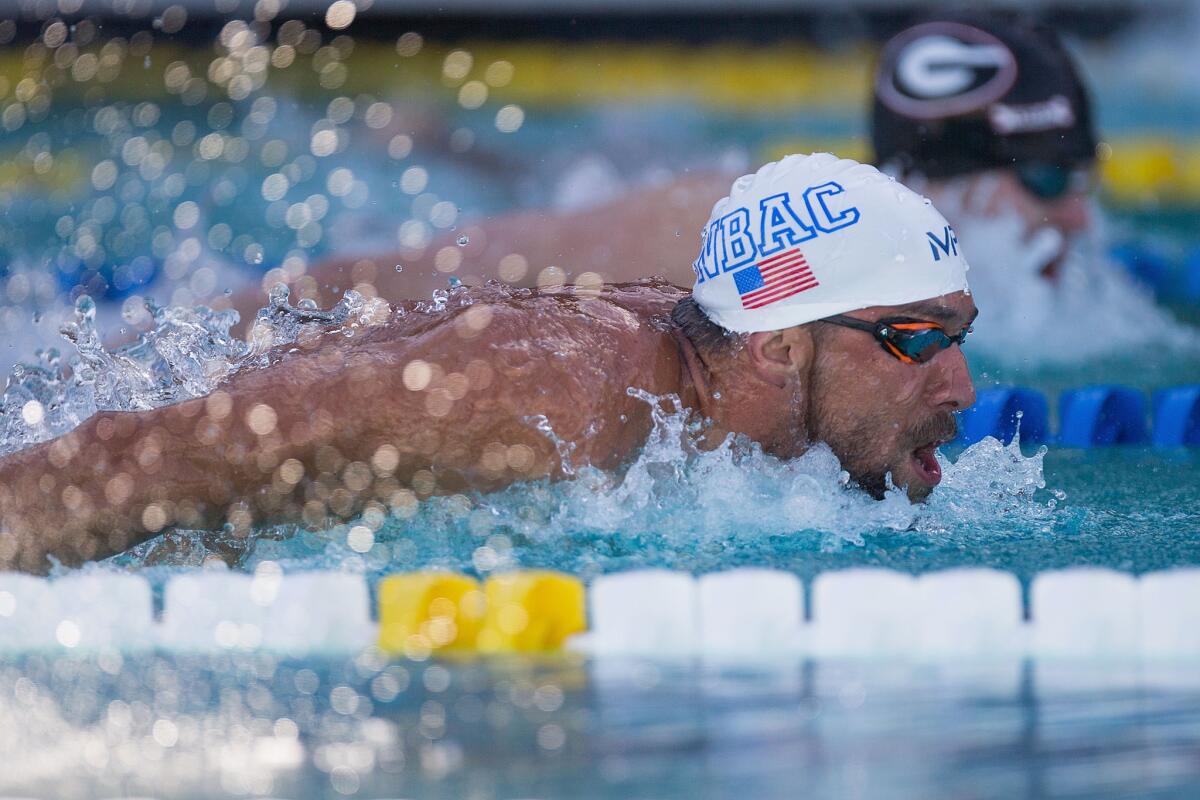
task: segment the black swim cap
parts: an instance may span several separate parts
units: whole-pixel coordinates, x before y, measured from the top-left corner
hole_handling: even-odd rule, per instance
[[[1072,166],[1094,161],[1096,145],[1089,100],[1079,72],[1056,33],[1043,25],[995,16],[965,15],[943,17],[906,29],[885,44],[876,74],[871,132],[877,163],[906,173],[918,172],[932,178],[944,178],[980,170],[1033,162]]]

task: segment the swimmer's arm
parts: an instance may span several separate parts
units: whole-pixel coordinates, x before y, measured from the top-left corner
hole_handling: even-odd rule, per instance
[[[227,526],[238,535],[261,523],[300,522],[316,526],[355,516],[371,506],[383,514],[411,514],[418,500],[432,495],[499,488],[516,480],[561,474],[556,449],[525,417],[546,413],[558,431],[582,427],[586,408],[559,409],[547,399],[546,387],[563,383],[561,372],[540,357],[493,358],[497,336],[467,340],[448,327],[412,342],[376,337],[374,341],[341,343],[266,368],[239,373],[208,397],[148,411],[99,413],[69,434],[0,460],[0,568],[46,572],[51,557],[69,565],[118,553],[168,528],[215,529]],[[439,365],[428,373],[413,367],[405,386],[405,367],[415,361]]]
[[[451,274],[472,285],[494,280],[525,287],[537,286],[544,269],[555,266],[569,284],[585,272],[600,276],[607,282],[625,282],[658,275],[679,286],[690,286],[695,277],[690,267],[700,243],[699,235],[716,200],[727,194],[733,174],[702,173],[679,177],[670,183],[635,189],[607,203],[574,212],[521,211],[498,215],[462,226],[452,233],[441,235],[418,256],[383,253],[368,256],[336,257],[313,266],[311,274],[299,279],[293,296],[310,296],[324,308],[339,300],[343,291],[357,287],[394,303],[415,299],[428,299],[434,289],[445,289]],[[231,300],[241,317],[239,332],[250,325],[265,302],[267,286],[241,292]]]

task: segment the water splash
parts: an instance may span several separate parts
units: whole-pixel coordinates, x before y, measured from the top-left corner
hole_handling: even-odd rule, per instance
[[[1051,529],[1065,513],[1043,489],[1043,449],[1026,458],[1015,441],[1007,446],[988,438],[964,451],[953,464],[941,454],[944,482],[925,504],[913,505],[901,489],[891,489],[880,502],[855,487],[830,448],[819,444],[797,459],[778,460],[744,437],[729,436],[714,447],[698,445],[705,426],[673,397],[658,398],[633,389],[628,392],[650,404],[653,424],[645,445],[619,474],[577,465],[574,480],[527,482],[485,496],[433,498],[422,502],[414,516],[386,518],[375,532],[375,547],[366,555],[356,554],[346,543],[347,533],[358,521],[326,531],[258,543],[243,563],[248,568],[264,559],[278,561],[287,568],[346,568],[378,575],[405,569],[436,567],[484,572],[520,565],[549,567],[583,575],[650,565],[699,570],[726,566],[760,549],[769,562],[785,567],[791,558],[846,549],[861,551],[878,537],[905,538],[909,549],[955,537],[1004,539],[1005,533],[995,529],[1000,519],[1008,530],[1037,531]]]
[[[265,366],[269,363],[269,352],[273,349],[298,342],[310,343],[318,337],[337,333],[352,335],[363,327],[378,324],[390,317],[393,309],[380,298],[366,298],[355,290],[347,290],[336,304],[328,310],[320,310],[314,301],[303,298],[294,306],[289,303],[290,291],[286,284],[279,283],[268,292],[268,305],[259,310],[248,335],[249,354],[239,368],[246,365]]]
[[[981,313],[969,346],[989,360],[1005,366],[1070,365],[1154,346],[1200,355],[1200,336],[1157,305],[1149,292],[1139,285],[1106,254],[1103,211],[1094,202],[1089,212],[1095,223],[1087,234],[1067,243],[1060,232],[1048,227],[1030,231],[1014,211],[985,214],[976,209],[988,206],[989,193],[995,189],[981,184],[968,193],[966,182],[953,181],[937,198],[937,208],[951,220],[971,267],[968,278]],[[1056,283],[1041,277],[1042,268],[1061,257]]]
[[[522,417],[524,422],[533,426],[554,445],[559,458],[563,474],[568,477],[574,477],[576,473],[572,458],[576,446],[574,442],[564,440],[555,433],[547,417],[543,414]]]
[[[235,310],[214,311],[205,307],[161,307],[147,301],[146,307],[154,324],[133,343],[111,349],[106,348],[96,325],[96,305],[86,294],[77,300],[73,317],[61,327],[61,334],[76,347],[76,355],[65,359],[56,348],[38,352],[33,363],[14,366],[0,401],[0,456],[67,433],[97,412],[145,410],[208,394],[232,373],[245,367],[266,366],[272,349],[310,337],[342,333],[351,335],[363,326],[377,324],[390,316],[391,310],[384,301],[348,291],[334,307],[325,312],[304,301],[292,307],[286,285],[272,289],[268,306],[259,311],[248,341],[239,340],[229,332],[239,319]]]
[[[421,301],[413,304],[413,309],[420,313],[440,313],[473,304],[474,297],[470,288],[459,279],[451,275],[447,280],[447,288],[432,290],[430,301]],[[488,288],[494,288],[499,285],[490,280]]]
[[[101,410],[143,410],[210,393],[221,380],[230,374],[249,351],[246,344],[229,334],[237,319],[236,312],[146,305],[155,325],[134,343],[111,350],[105,348],[96,327],[94,302],[86,294],[77,300],[73,319],[63,324],[61,334],[76,347],[77,356],[64,360],[56,349],[39,352],[34,364],[18,364],[12,369],[0,405],[0,455],[64,434]],[[37,424],[30,425],[22,409],[33,399],[45,410]]]

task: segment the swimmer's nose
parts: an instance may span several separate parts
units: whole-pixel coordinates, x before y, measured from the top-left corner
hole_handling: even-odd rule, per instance
[[[975,403],[975,391],[967,362],[960,346],[952,346],[935,357],[929,364],[938,370],[933,377],[934,382],[931,387],[931,403],[938,408],[946,408],[950,410],[961,410],[969,407]]]

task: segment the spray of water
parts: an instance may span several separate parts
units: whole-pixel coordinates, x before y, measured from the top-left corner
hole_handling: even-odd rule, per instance
[[[945,479],[926,504],[912,505],[903,490],[892,487],[880,502],[856,488],[829,447],[819,444],[797,459],[778,460],[744,437],[731,436],[714,448],[697,446],[703,425],[673,397],[659,398],[629,390],[650,405],[654,423],[646,444],[618,474],[577,466],[574,481],[522,483],[483,497],[430,498],[410,517],[389,517],[376,526],[373,549],[367,554],[356,553],[349,543],[357,520],[327,531],[262,541],[243,563],[248,568],[264,560],[277,561],[286,569],[323,568],[360,570],[373,575],[428,566],[484,572],[521,565],[550,567],[583,575],[649,565],[704,571],[765,546],[773,562],[801,553],[863,547],[868,537],[910,536],[926,541],[1004,536],[996,521],[1011,531],[1051,530],[1059,514],[1056,497],[1044,497],[1043,448],[1027,458],[1016,441],[1006,446],[991,438],[971,446],[953,463],[939,454]]]
[[[303,300],[296,306],[290,305],[287,286],[279,285],[270,293],[268,306],[259,311],[247,342],[236,338],[229,332],[238,319],[236,312],[146,304],[154,325],[131,344],[107,349],[96,326],[96,303],[85,294],[76,301],[73,318],[63,325],[60,332],[76,348],[75,356],[65,359],[56,348],[38,352],[33,363],[14,366],[0,401],[0,456],[66,433],[97,412],[145,410],[208,394],[223,380],[239,369],[266,366],[273,350],[309,337],[349,333],[387,317],[391,310],[384,301],[350,291],[331,309],[324,311]]]
[[[1062,234],[1048,226],[1031,232],[1013,210],[984,214],[975,210],[987,203],[987,187],[975,186],[971,203],[966,202],[966,184],[952,182],[938,200],[938,207],[953,223],[970,266],[969,281],[981,313],[970,346],[989,360],[1004,365],[1054,365],[1078,363],[1156,346],[1184,353],[1200,354],[1200,340],[1192,330],[1175,320],[1170,313],[1156,305],[1152,296],[1108,257],[1104,250],[1103,212],[1095,204],[1089,211],[1095,223],[1087,234],[1065,243]],[[1043,267],[1063,253],[1057,281],[1048,281],[1040,274]]]

